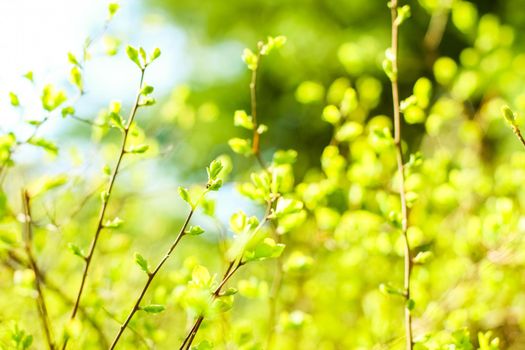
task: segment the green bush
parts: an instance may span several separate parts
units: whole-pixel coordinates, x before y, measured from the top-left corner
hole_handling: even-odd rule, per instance
[[[195,126],[194,132],[204,143],[182,146],[189,161],[166,166],[166,130],[176,129],[168,138],[197,123],[221,126],[219,103],[212,97],[194,107],[188,88],[178,87],[169,98],[162,98],[147,79],[148,68],[162,58],[161,51],[128,46],[122,51],[117,38],[103,37],[109,57],[125,50],[137,81],[137,93],[130,106],[112,100],[95,118],[78,115],[77,107],[86,97],[85,81],[93,47],[102,44],[98,38],[87,40],[80,54],[68,53],[70,85],[61,87],[39,81],[30,71],[25,77],[41,97],[38,103],[12,91],[7,97],[13,108],[20,111],[23,128],[3,129],[0,138],[0,272],[2,279],[0,349],[178,348],[183,349],[466,349],[521,349],[525,344],[524,238],[525,160],[519,111],[525,110],[523,55],[519,50],[516,30],[467,1],[421,1],[412,7],[394,1],[380,5],[381,38],[368,47],[362,39],[340,45],[336,53],[346,72],[305,79],[295,77],[293,55],[312,38],[296,43],[283,35],[270,36],[241,53],[250,83],[227,94],[247,96],[250,108],[229,110],[237,134],[204,154],[208,158],[198,175],[183,177],[204,155],[200,151],[225,135],[202,132],[207,127]],[[275,122],[266,113],[275,107],[267,95],[260,101],[266,64],[281,81],[294,81],[275,101],[290,98],[316,118],[297,129],[330,132],[324,147],[283,132],[284,114]],[[419,58],[403,41],[413,13],[432,17],[427,35],[420,38],[428,56]],[[447,39],[447,20],[464,43],[457,58],[439,55],[439,45]],[[120,6],[111,3],[104,31],[108,31]],[[336,39],[330,38],[319,46],[333,54]],[[50,126],[73,133],[73,140],[53,133]],[[27,107],[40,110],[41,118],[26,114]],[[92,149],[90,160],[78,148]],[[305,66],[320,64],[307,56]],[[147,120],[160,114],[176,117]],[[275,111],[283,112],[283,104],[276,102]]]

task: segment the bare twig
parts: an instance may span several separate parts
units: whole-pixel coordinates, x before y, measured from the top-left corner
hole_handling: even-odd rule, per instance
[[[37,307],[49,350],[54,350],[55,348],[50,320],[41,282],[40,275],[40,271],[33,253],[32,246],[33,233],[32,228],[32,219],[29,194],[26,190],[22,190],[22,198],[24,213],[24,233],[23,237],[24,243],[24,248],[29,262],[29,266],[35,275],[34,285],[37,292]]]

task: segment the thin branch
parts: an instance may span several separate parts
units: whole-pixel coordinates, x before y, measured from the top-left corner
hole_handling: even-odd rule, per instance
[[[32,219],[29,194],[26,190],[22,190],[22,198],[24,213],[24,233],[23,237],[24,243],[24,247],[29,263],[29,265],[35,276],[34,284],[37,292],[37,306],[42,325],[46,339],[48,347],[51,350],[55,349],[49,315],[45,300],[40,278],[38,277],[41,275],[32,250],[32,241],[33,237],[32,226]]]
[[[100,234],[104,226],[105,215],[119,169],[123,158],[126,153],[126,146],[131,126],[138,110],[144,78],[145,68],[141,68],[141,73],[138,93],[137,94],[128,119],[123,131],[123,136],[118,158],[103,199],[98,218],[98,222],[96,228],[88,253],[85,257],[85,265],[80,285],[70,319],[73,320],[76,316],[81,299],[93,256]],[[67,346],[69,337],[66,336],[62,349],[65,350]]]
[[[152,272],[148,273],[148,278],[139,296],[136,300],[133,307],[126,318],[126,319],[122,324],[110,347],[110,350],[113,350],[116,346],[124,331],[133,317],[136,312],[140,310],[140,304],[148,289],[151,283],[158,273],[171,254],[177,246],[184,235],[185,235],[186,229],[190,221],[195,209],[193,207],[187,216],[185,221],[180,230],[175,240],[165,255]]]
[[[410,307],[411,293],[410,283],[412,268],[412,262],[411,251],[407,232],[408,228],[408,210],[405,191],[405,183],[404,164],[402,147],[399,91],[397,78],[398,68],[397,60],[398,50],[398,31],[399,25],[396,20],[398,15],[398,0],[392,0],[390,4],[392,25],[391,49],[392,57],[392,66],[393,74],[391,79],[393,103],[394,123],[394,139],[396,151],[397,166],[400,179],[399,186],[399,191],[401,206],[402,235],[404,246],[404,286],[405,308],[405,326],[406,350],[413,350],[412,319]]]

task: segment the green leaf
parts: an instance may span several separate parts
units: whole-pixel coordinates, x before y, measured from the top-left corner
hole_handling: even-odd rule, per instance
[[[302,210],[304,204],[300,201],[295,199],[280,197],[277,201],[276,207],[275,209],[275,213],[277,217],[281,217],[287,215],[297,213]]]
[[[415,301],[413,299],[409,299],[406,301],[406,305],[407,309],[411,311],[414,310],[415,306]]]
[[[258,56],[251,51],[250,49],[246,48],[245,48],[242,55],[242,58],[245,63],[249,69],[253,71],[257,69],[258,63]]]
[[[411,10],[409,5],[405,5],[403,6],[398,8],[397,11],[397,17],[395,21],[395,25],[399,26],[407,19],[411,16]]]
[[[416,264],[424,264],[431,260],[433,257],[433,253],[430,251],[423,251],[425,252],[420,252],[413,258],[413,262]]]
[[[53,85],[49,84],[44,87],[43,92],[41,96],[42,105],[45,110],[50,111],[54,110],[67,100],[67,96],[63,90],[57,90]]]
[[[147,95],[151,94],[154,90],[154,87],[147,85],[145,85],[141,90],[141,94],[143,95]]]
[[[77,66],[73,66],[73,67],[70,72],[70,80],[81,92],[83,89],[83,87],[82,74],[80,70]]]
[[[191,226],[185,233],[189,235],[194,236],[200,235],[206,231],[199,226]]]
[[[124,132],[125,128],[124,122],[120,114],[114,113],[113,112],[109,114],[110,120],[112,122],[112,126],[117,128]]]
[[[140,57],[141,57],[144,64],[145,65],[147,65],[148,61],[147,63],[147,56],[145,51],[143,47],[140,47],[139,50]]]
[[[148,96],[142,98],[139,105],[142,106],[150,106],[155,104],[156,102],[157,101],[153,98]]]
[[[245,261],[248,262],[258,260],[263,260],[271,258],[275,258],[279,257],[282,253],[286,245],[280,243],[276,243],[272,238],[265,238],[265,239],[256,244],[254,247],[245,252]]]
[[[72,64],[76,66],[80,66],[80,64],[78,60],[74,54],[70,52],[68,52],[68,61]]]
[[[112,19],[115,15],[119,9],[120,7],[121,6],[117,3],[109,3],[108,5],[108,9],[109,19]]]
[[[68,247],[73,254],[84,259],[85,259],[85,255],[83,250],[82,250],[76,245],[72,243],[70,243],[69,242]]]
[[[125,152],[130,153],[140,154],[144,153],[149,149],[149,145],[145,144],[139,144],[141,145],[132,146]]]
[[[141,269],[143,271],[147,274],[149,275],[150,274],[148,261],[140,254],[136,252],[134,255],[134,258],[136,263]]]
[[[249,130],[253,130],[254,128],[252,117],[247,115],[247,113],[243,110],[236,110],[234,114],[234,124],[235,126],[239,126]]]
[[[34,82],[34,75],[32,71],[29,71],[22,76],[30,81],[33,82]]]
[[[381,285],[380,283],[379,289],[383,294],[390,295],[394,295],[403,296],[405,295],[403,291],[389,284],[386,284],[382,283]]]
[[[155,48],[152,54],[151,53],[150,62],[152,62],[158,58],[161,54],[161,50],[159,48]]]
[[[63,118],[64,118],[69,115],[73,116],[75,114],[75,110],[73,106],[68,106],[63,108],[62,107],[61,114]]]
[[[100,195],[101,201],[103,202],[107,202],[108,198],[109,200],[110,193],[107,191],[102,191]]]
[[[501,108],[501,111],[503,115],[503,116],[507,123],[508,123],[512,126],[515,126],[516,124],[516,116],[514,112],[507,106],[506,105]]]
[[[217,179],[218,175],[219,175],[223,168],[221,161],[217,160],[213,160],[210,164],[210,166],[205,170],[207,170],[208,178],[208,182],[211,182]]]
[[[106,228],[110,228],[112,229],[121,227],[121,226],[124,222],[124,220],[123,220],[118,217],[117,217],[112,220],[108,220],[104,223],[104,227]]]
[[[397,71],[394,71],[393,58],[393,54],[391,50],[392,49],[387,49],[385,55],[385,59],[383,60],[382,67],[385,73],[391,81],[397,81]]]
[[[329,123],[334,125],[336,124],[340,121],[341,117],[341,113],[339,109],[334,105],[328,105],[323,109],[322,118],[324,120]]]
[[[58,153],[58,148],[53,142],[43,138],[33,137],[29,139],[28,143],[41,148],[53,155],[57,155]]]
[[[233,152],[247,156],[251,155],[253,152],[252,153],[251,141],[246,139],[234,138],[233,138],[228,141],[228,143]]]
[[[29,186],[29,193],[32,198],[42,194],[58,187],[62,186],[66,184],[68,180],[68,175],[64,174],[53,176],[45,176],[38,179]]]
[[[179,196],[192,207],[193,207],[193,204],[190,197],[189,192],[186,188],[179,186],[178,189]]]
[[[137,49],[130,45],[129,44],[126,48],[126,53],[129,59],[133,62],[141,69],[143,68],[139,60],[139,54]]]
[[[9,92],[10,102],[12,106],[16,107],[20,106],[20,104],[18,96],[13,92]]]
[[[222,179],[218,179],[212,181],[207,184],[207,189],[211,191],[217,191],[222,187],[223,183]]]
[[[155,314],[163,312],[165,310],[165,306],[158,304],[153,304],[143,307],[141,307],[141,310],[146,311],[144,312]]]
[[[289,150],[279,150],[274,153],[273,158],[273,163],[276,165],[290,164],[294,164],[296,162],[297,156],[297,151],[291,149]]]

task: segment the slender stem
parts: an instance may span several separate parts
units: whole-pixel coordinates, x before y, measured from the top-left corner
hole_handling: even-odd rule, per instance
[[[521,131],[519,129],[516,125],[512,125],[512,128],[514,133],[523,145],[524,147],[525,145],[525,140],[522,135]]]
[[[148,289],[151,283],[178,244],[184,235],[187,227],[194,212],[194,209],[192,208],[188,215],[175,240],[165,255],[152,272],[148,273],[148,278],[139,296],[136,300],[133,307],[129,313],[125,320],[120,327],[118,332],[113,341],[111,347],[110,345],[110,350],[113,350],[116,346],[124,331],[133,317],[136,312],[140,309],[140,304]]]
[[[139,88],[137,95],[126,124],[123,130],[123,137],[117,161],[106,190],[106,195],[103,199],[98,218],[96,229],[88,253],[85,257],[85,264],[81,280],[81,283],[77,294],[76,299],[70,319],[71,320],[75,319],[78,310],[93,256],[100,234],[104,226],[105,215],[119,169],[123,158],[126,153],[126,145],[131,126],[138,110],[144,78],[145,68],[141,68],[141,72]],[[65,350],[67,346],[69,337],[66,336],[62,349]]]
[[[45,300],[40,278],[41,274],[32,250],[32,240],[33,236],[32,227],[32,219],[29,194],[26,190],[22,190],[22,199],[24,211],[24,246],[29,263],[29,265],[35,276],[34,284],[37,292],[37,306],[42,325],[49,349],[53,350],[55,349],[48,310]]]
[[[412,262],[411,251],[407,232],[408,228],[408,210],[405,192],[405,184],[404,165],[401,134],[401,119],[400,112],[399,91],[397,79],[398,65],[397,66],[398,44],[398,29],[399,25],[396,23],[398,0],[392,0],[390,5],[391,9],[392,31],[391,45],[393,77],[391,80],[393,102],[394,124],[394,139],[396,151],[397,166],[400,179],[399,184],[399,192],[401,205],[402,225],[402,234],[404,245],[404,271],[405,325],[406,349],[413,350],[412,321],[411,312],[409,302],[411,298],[411,292],[410,283],[412,267]]]

